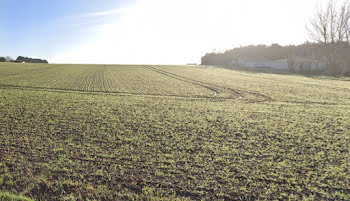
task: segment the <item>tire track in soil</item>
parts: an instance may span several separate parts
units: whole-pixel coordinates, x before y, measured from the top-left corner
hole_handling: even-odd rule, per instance
[[[172,97],[176,98],[197,99],[205,99],[218,101],[231,100],[237,100],[251,103],[262,102],[271,100],[271,98],[261,94],[239,90],[232,89],[214,84],[196,80],[178,75],[162,70],[149,66],[143,66],[146,68],[154,72],[185,82],[205,88],[213,92],[213,96],[197,95],[182,95],[170,94],[150,93],[128,92],[96,90],[92,89],[86,89],[82,88],[76,89],[58,88],[48,87],[24,86],[7,84],[0,84],[0,88],[4,88],[6,89],[10,88],[22,90],[47,91],[51,92],[68,93],[78,93],[92,95],[103,95],[126,96],[138,96],[161,97]],[[244,99],[244,92],[255,96],[266,97],[262,100]],[[219,97],[218,95],[224,92],[227,92],[231,95],[227,97]],[[46,69],[54,67],[55,66],[47,66]],[[33,69],[34,71],[40,69]],[[63,64],[59,66],[64,66]]]
[[[184,77],[175,75],[171,73],[169,73],[165,71],[160,70],[149,66],[146,66],[144,67],[154,72],[170,77],[174,79],[175,79],[189,83],[195,85],[205,88],[213,92],[214,96],[213,94],[214,97],[218,94],[220,93],[220,89],[216,88],[215,87],[206,85],[194,80],[189,79]]]
[[[272,101],[272,98],[266,95],[255,92],[246,91],[242,90],[234,89],[228,87],[222,86],[215,84],[201,81],[189,78],[172,73],[150,66],[146,66],[144,67],[150,70],[161,74],[167,76],[186,82],[199,86],[209,89],[215,90],[216,93],[221,93],[225,91],[229,92],[232,95],[229,97],[221,97],[224,99],[238,99],[242,98],[243,101],[250,102],[250,103],[261,102]],[[262,100],[244,99],[245,98],[244,93],[252,95],[257,97],[262,98]]]
[[[151,97],[178,98],[204,100],[206,99],[214,101],[234,100],[238,100],[244,102],[253,103],[268,102],[275,101],[270,97],[261,93],[235,89],[231,88],[196,80],[162,70],[149,66],[143,66],[150,70],[178,80],[190,83],[208,89],[214,93],[214,96],[194,95],[183,95],[167,94],[147,93],[131,92],[111,91],[107,91],[87,90],[82,87],[78,89],[57,88],[47,87],[23,86],[18,85],[4,84],[0,83],[0,88],[5,89],[11,89],[40,91],[44,91],[62,93],[76,93],[88,95],[100,95],[123,96],[140,96]],[[332,105],[341,105],[343,104],[320,102],[298,101],[276,101],[279,102],[297,104],[309,104]],[[237,95],[234,97],[217,97],[221,90],[225,90],[230,92]],[[244,99],[244,93],[259,97],[263,100]],[[21,74],[32,71],[38,71],[44,69],[32,69],[22,73],[16,73],[9,75],[5,75],[5,77],[8,76]],[[49,69],[57,66],[61,67],[66,65],[51,65],[44,68]],[[70,83],[70,87],[74,86]],[[238,94],[240,96],[237,98]]]
[[[193,95],[195,96],[183,95],[177,95],[167,94],[169,95],[162,94],[152,93],[154,94],[149,93],[127,92],[113,91],[107,92],[109,91],[103,91],[87,90],[82,88],[78,89],[54,88],[46,87],[24,86],[4,84],[0,84],[0,89],[15,89],[20,90],[37,91],[41,91],[61,93],[71,93],[87,95],[99,95],[122,96],[131,96],[150,97],[173,98],[179,98],[191,100],[205,100],[218,101],[233,100],[251,103],[270,102],[274,100],[271,97],[261,94],[253,92],[246,92],[247,93],[253,95],[260,96],[266,98],[263,100],[259,100],[243,99],[228,97],[217,97],[215,93],[214,96]],[[298,101],[276,101],[281,103],[302,104],[308,104],[331,105],[344,105],[342,104],[332,103],[320,102]],[[228,90],[234,90],[226,87],[221,87]],[[236,90],[242,93],[246,91],[240,90]]]
[[[195,99],[199,99],[197,100],[203,99],[224,100],[224,98],[219,98],[204,96],[199,95],[197,96],[175,95],[170,94],[166,95],[162,94],[156,94],[132,92],[121,92],[117,91],[107,92],[91,90],[79,89],[73,89],[57,88],[43,87],[25,86],[2,84],[0,82],[0,89],[15,89],[19,90],[40,91],[54,92],[61,93],[72,93],[88,95],[101,95],[122,96],[138,96],[153,97],[178,98]]]
[[[216,87],[217,90],[223,89],[239,95],[244,98],[244,93],[252,95],[258,97],[262,98],[264,100],[259,100],[245,99],[241,100],[251,103],[268,102],[274,101],[271,97],[257,92],[245,91],[246,90],[233,89],[228,87],[222,86],[215,84],[210,83],[196,80],[182,76],[172,73],[159,69],[155,68],[151,66],[144,66],[147,68],[158,73],[175,78],[176,80],[177,78],[175,77],[183,78],[179,80],[186,81],[187,80],[191,81],[189,83],[195,82],[199,83],[198,86],[200,86],[204,85]],[[296,104],[310,104],[329,105],[340,105],[342,104],[332,103],[323,102],[311,101],[276,101],[279,102],[289,103]],[[222,99],[233,99],[235,98],[231,98],[226,97]]]
[[[261,100],[244,99],[241,101],[245,101],[251,103],[267,102],[271,102],[274,101],[271,97],[257,92],[245,91],[246,90],[233,89],[228,87],[222,86],[215,84],[210,83],[196,80],[182,76],[172,73],[159,69],[155,68],[151,66],[144,66],[147,68],[161,74],[168,76],[168,75],[176,79],[175,77],[179,77],[184,79],[179,79],[183,81],[187,80],[192,81],[189,83],[195,82],[199,83],[198,86],[203,86],[200,84],[216,87],[217,90],[222,89],[226,90],[239,95],[244,98],[244,93],[259,97],[263,99]],[[343,104],[332,103],[312,101],[277,101],[275,102],[280,102],[296,104],[310,104],[329,105],[341,105]],[[233,98],[224,98],[220,97],[223,99],[235,99]]]

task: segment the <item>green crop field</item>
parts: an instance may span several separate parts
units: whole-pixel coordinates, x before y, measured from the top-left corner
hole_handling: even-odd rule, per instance
[[[137,66],[103,65],[15,64],[0,63],[0,191],[12,194],[0,194],[9,197],[19,195],[36,200],[350,200],[350,80],[345,78],[315,77],[247,72],[200,66]]]

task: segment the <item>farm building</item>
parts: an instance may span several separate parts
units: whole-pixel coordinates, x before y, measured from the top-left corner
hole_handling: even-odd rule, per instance
[[[348,67],[343,67],[342,70],[342,74],[348,76],[350,76],[350,66],[346,66]]]
[[[295,69],[293,70],[297,72],[312,71],[321,71],[325,69],[326,67],[326,62],[320,60],[303,58],[301,57],[292,58],[279,60],[270,60],[264,57],[248,57],[244,58],[239,58],[235,60],[234,60],[229,64],[232,66],[237,66],[253,68],[269,68],[277,70],[284,70]]]
[[[266,68],[266,67],[278,70],[288,70],[288,65],[287,60],[281,60],[273,61],[268,59],[264,57],[246,57],[244,58],[239,58],[231,62],[230,65],[235,65],[244,67],[255,68],[259,68],[263,67]]]
[[[294,65],[289,67],[292,68],[297,72],[314,71],[321,71],[325,70],[327,64],[324,61],[315,59],[309,59],[301,57],[295,57],[297,58],[289,59],[293,61],[288,65]]]

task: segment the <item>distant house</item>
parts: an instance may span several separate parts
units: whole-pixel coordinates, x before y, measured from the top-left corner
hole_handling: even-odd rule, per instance
[[[269,68],[279,70],[288,70],[288,64],[286,59],[284,60],[279,60],[273,61],[268,59],[264,57],[245,57],[243,58],[239,58],[234,60],[229,64],[232,66],[237,66],[253,68]]]
[[[252,68],[269,68],[277,70],[290,70],[294,72],[299,72],[320,71],[324,71],[326,68],[327,63],[323,60],[311,59],[300,57],[296,57],[287,59],[277,60],[270,60],[264,57],[241,57],[232,61],[229,65],[234,66],[238,66]]]
[[[293,66],[289,66],[290,69],[294,69],[295,72],[299,72],[318,71],[324,71],[326,68],[327,64],[325,61],[316,59],[311,59],[300,57],[296,57],[291,59],[289,59],[293,61],[288,64]]]
[[[33,58],[31,58],[20,56],[15,60],[15,62],[20,63],[49,63],[45,60]]]
[[[350,76],[350,66],[346,66],[348,67],[343,67],[342,70],[342,74],[346,76]]]

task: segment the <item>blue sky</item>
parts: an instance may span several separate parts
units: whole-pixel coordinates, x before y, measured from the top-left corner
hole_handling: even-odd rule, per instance
[[[308,21],[313,15],[317,4],[328,0],[199,0],[0,0],[0,56],[24,56],[44,58],[53,63],[95,63],[118,64],[173,64],[198,63],[203,55],[214,50],[221,51],[242,45],[278,43],[282,45],[304,43],[308,38],[305,28]]]
[[[118,8],[127,5],[131,1],[119,0],[30,0],[0,0],[0,55],[8,55],[15,57],[19,55],[30,56],[53,57],[58,52],[65,50],[83,43],[89,40],[95,33],[89,29],[97,24],[108,22],[108,18],[101,17],[92,19],[89,14]]]

